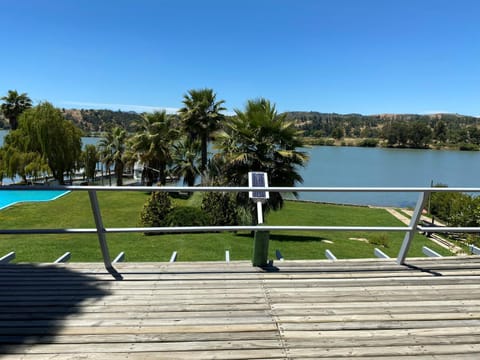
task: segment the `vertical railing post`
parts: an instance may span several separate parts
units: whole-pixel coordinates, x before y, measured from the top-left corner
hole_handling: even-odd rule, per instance
[[[253,254],[252,261],[252,266],[264,267],[268,266],[268,260],[269,238],[269,231],[255,231],[254,236]]]
[[[97,196],[95,190],[88,190],[92,210],[97,230],[97,234],[105,266],[107,270],[111,271],[113,268],[111,261],[107,243],[106,238],[106,232],[103,223],[99,206]]]
[[[414,236],[417,230],[417,226],[419,222],[424,208],[430,193],[429,191],[425,191],[420,193],[418,200],[409,225],[409,229],[406,233],[402,244],[399,252],[397,258],[396,262],[401,265],[404,264],[409,249]]]
[[[253,249],[252,264],[253,266],[264,267],[268,267],[269,236],[269,231],[254,231],[254,238]],[[261,201],[257,201],[257,221],[258,225],[263,224],[263,207]]]

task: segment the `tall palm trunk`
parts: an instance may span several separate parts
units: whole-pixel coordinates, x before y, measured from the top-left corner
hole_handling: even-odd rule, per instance
[[[164,164],[160,164],[159,169],[159,181],[161,185],[165,185],[166,183],[166,166]]]
[[[118,161],[118,159],[115,163],[115,167],[116,183],[117,186],[122,186],[123,184],[123,175],[124,165],[122,161]]]
[[[201,143],[201,168],[200,168],[202,180],[202,185],[204,181],[205,172],[207,168],[208,158],[208,137],[206,136],[202,136]]]

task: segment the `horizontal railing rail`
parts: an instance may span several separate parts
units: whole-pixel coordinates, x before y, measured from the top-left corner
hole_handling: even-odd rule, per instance
[[[48,191],[55,190],[64,191],[68,190],[75,191],[134,191],[149,192],[153,191],[176,192],[207,192],[211,191],[228,192],[268,191],[271,192],[363,192],[403,192],[407,193],[434,192],[454,192],[473,193],[480,192],[480,188],[464,187],[248,187],[204,186],[195,186],[191,187],[185,186],[123,186],[119,187],[115,186],[81,186],[77,185],[61,186],[52,185],[46,186],[41,185],[39,186],[7,185],[9,186],[0,186],[0,191],[5,190],[40,190]]]
[[[175,227],[138,227],[116,228],[105,228],[105,233],[152,232],[168,232],[172,233],[187,232],[191,233],[198,232],[240,231],[244,230],[249,231],[307,231],[311,230],[316,231],[380,231],[378,232],[386,231],[403,232],[410,229],[410,227],[380,227],[358,226],[298,226],[253,225],[249,226],[197,226]],[[43,234],[90,234],[98,232],[96,228],[87,228],[77,229],[0,229],[0,234]],[[430,226],[429,230],[433,229]]]
[[[128,186],[116,187],[94,186],[0,186],[0,190],[19,190],[40,191],[44,190],[75,191],[85,191],[89,194],[93,217],[95,221],[96,228],[46,229],[0,229],[0,234],[97,234],[104,262],[107,269],[112,269],[112,263],[110,259],[106,237],[106,233],[153,232],[167,232],[172,233],[189,232],[250,231],[342,231],[405,232],[405,236],[397,258],[397,264],[403,265],[415,232],[419,231],[431,233],[447,233],[464,232],[480,233],[480,227],[419,226],[422,211],[430,194],[434,192],[447,192],[476,193],[480,192],[480,188],[449,187],[223,187],[201,186],[189,187],[167,186],[160,187],[156,186]],[[104,226],[97,196],[98,191],[129,191],[152,192],[156,191],[167,192],[240,192],[264,191],[285,193],[318,192],[388,192],[419,193],[419,197],[409,224],[405,226],[286,226],[265,225],[239,226],[209,226],[165,227],[140,227],[108,228]]]

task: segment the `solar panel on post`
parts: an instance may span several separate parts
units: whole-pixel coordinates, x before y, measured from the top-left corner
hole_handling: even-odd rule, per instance
[[[253,266],[260,266],[265,267],[268,263],[269,231],[255,231],[254,240],[254,248],[252,262]],[[258,222],[259,225],[263,223],[263,210],[262,205],[269,197],[269,192],[264,190],[258,191],[254,190],[249,192],[249,198],[256,202]],[[268,183],[267,174],[264,172],[249,172],[249,188],[268,188]]]
[[[266,173],[262,172],[249,172],[249,186],[252,187],[262,187],[260,188],[268,187],[267,177]],[[264,191],[252,191],[248,193],[250,198],[258,201],[259,200],[265,200],[269,198],[269,196],[268,192]]]

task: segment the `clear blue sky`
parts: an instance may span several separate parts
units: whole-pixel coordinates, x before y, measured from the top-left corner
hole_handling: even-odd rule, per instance
[[[27,92],[35,102],[46,100],[61,108],[105,108],[143,111],[155,108],[181,108],[182,97],[188,89],[209,87],[215,90],[219,99],[224,99],[229,110],[243,107],[248,99],[264,97],[276,103],[279,111],[289,110],[371,114],[380,113],[416,113],[449,112],[480,116],[480,1],[471,0],[170,0],[0,0],[0,31],[2,42],[0,61],[0,95],[5,95],[9,89]]]

